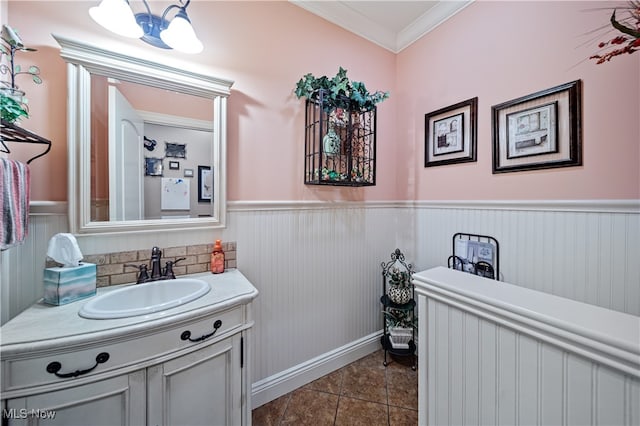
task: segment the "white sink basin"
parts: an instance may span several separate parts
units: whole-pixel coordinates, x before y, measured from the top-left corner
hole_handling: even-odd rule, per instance
[[[178,278],[179,279],[157,281],[129,286],[106,293],[91,299],[78,311],[81,317],[92,319],[106,319],[121,318],[144,315],[168,309],[193,301],[209,292],[211,288],[207,282],[198,279]]]

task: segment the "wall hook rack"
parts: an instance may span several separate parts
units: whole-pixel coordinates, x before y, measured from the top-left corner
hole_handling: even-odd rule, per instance
[[[29,165],[32,161],[45,155],[51,150],[51,141],[4,120],[1,120],[0,145],[0,152],[5,153],[12,153],[6,144],[8,142],[43,144],[48,145],[45,151],[33,157],[27,161]]]

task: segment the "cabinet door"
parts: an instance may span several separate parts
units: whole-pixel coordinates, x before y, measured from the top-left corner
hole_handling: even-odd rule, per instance
[[[239,334],[153,367],[147,369],[148,379],[148,424],[152,426],[159,425],[167,426],[176,425],[187,426],[191,425],[196,426],[209,425],[216,426],[241,424],[241,337]]]
[[[108,426],[127,425],[136,426],[145,424],[146,375],[144,370],[90,384],[18,398],[8,400],[3,411],[3,416],[8,425],[85,426]]]

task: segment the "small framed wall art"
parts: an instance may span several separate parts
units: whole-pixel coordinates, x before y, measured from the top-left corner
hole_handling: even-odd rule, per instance
[[[163,176],[163,158],[145,157],[145,176]]]
[[[180,163],[177,161],[169,161],[169,169],[172,170],[179,170],[180,166]]]
[[[184,144],[171,143],[165,142],[165,157],[179,158],[186,159],[186,145]]]
[[[429,167],[450,164],[476,161],[477,129],[477,97],[425,114],[425,167]]]
[[[209,166],[198,166],[198,202],[211,202],[213,198],[213,177],[212,168]]]
[[[493,173],[499,173],[582,165],[581,116],[581,80],[571,82],[493,106],[492,111],[493,163]]]

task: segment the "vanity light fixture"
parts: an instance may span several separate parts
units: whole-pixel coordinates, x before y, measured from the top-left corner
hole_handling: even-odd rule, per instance
[[[169,5],[160,16],[152,14],[147,0],[142,0],[147,11],[134,14],[128,0],[102,0],[99,5],[90,8],[89,14],[98,24],[115,33],[129,38],[139,38],[156,47],[167,49],[173,49],[187,53],[200,53],[203,49],[203,44],[197,37],[189,19],[186,10],[191,0],[178,0],[180,4]],[[167,20],[168,13],[174,9],[178,9],[172,20]]]

